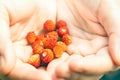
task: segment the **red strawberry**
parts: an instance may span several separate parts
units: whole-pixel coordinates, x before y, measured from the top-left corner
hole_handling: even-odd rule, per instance
[[[34,47],[33,49],[33,53],[36,54],[41,54],[42,53],[44,49],[43,46],[37,46],[39,47]]]
[[[51,49],[44,49],[43,53],[41,55],[41,61],[44,63],[48,63],[54,59],[54,55]]]
[[[56,58],[60,57],[62,57],[60,56],[64,53],[63,52],[67,50],[67,48],[66,44],[61,41],[58,41],[53,49],[53,50],[55,57],[58,57]]]
[[[29,44],[30,42],[30,44],[34,42],[36,38],[36,34],[33,32],[28,32],[26,38],[28,42]]]
[[[72,39],[70,35],[69,34],[65,34],[64,36],[63,34],[62,41],[67,45],[69,45],[72,41]]]
[[[42,53],[44,49],[43,46],[43,42],[40,40],[36,40],[38,41],[33,42],[32,47],[34,55],[35,54],[41,54]]]
[[[69,34],[68,28],[65,26],[64,27],[60,27],[58,30],[58,34],[61,36],[63,36],[65,34]]]
[[[57,21],[57,28],[64,27],[62,26],[67,26],[65,21],[64,20],[61,20]]]
[[[44,37],[44,35],[40,34],[39,33],[36,37],[36,40],[41,40],[42,41]]]
[[[35,54],[33,55],[29,58],[28,63],[34,66],[35,67],[39,67],[40,65],[40,55],[39,54]]]
[[[47,20],[44,24],[44,26],[43,27],[45,32],[47,32],[54,31],[56,28],[55,23],[51,20]]]
[[[39,46],[43,46],[44,45],[42,41],[43,40],[36,40],[36,41],[32,43],[32,48]]]
[[[55,45],[57,41],[53,38],[44,38],[43,42],[44,44],[45,49],[46,48],[53,49],[53,48]]]
[[[54,38],[57,42],[58,38],[58,33],[55,31],[51,31],[53,32],[49,32],[45,34],[45,37],[48,38]]]

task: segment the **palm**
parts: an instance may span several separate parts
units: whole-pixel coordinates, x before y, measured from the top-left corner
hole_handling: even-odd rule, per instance
[[[96,73],[99,74],[104,73],[111,70],[115,67],[112,61],[108,51],[108,38],[106,33],[102,26],[100,24],[97,18],[95,17],[97,16],[96,14],[97,8],[96,8],[99,4],[100,3],[93,4],[94,2],[92,4],[87,0],[86,0],[87,2],[82,1],[78,0],[74,1],[73,0],[69,0],[63,1],[65,0],[59,0],[58,3],[58,14],[57,18],[58,20],[61,19],[65,20],[68,24],[69,30],[70,30],[70,34],[72,37],[73,42],[72,43],[68,48],[68,53],[72,55],[65,60],[67,62],[65,64],[61,63],[58,68],[57,71],[60,77],[66,77],[66,75],[68,71],[79,72],[91,73],[96,74]],[[83,77],[84,76],[79,76],[79,79],[82,79]],[[66,9],[64,13],[63,13],[62,9]],[[99,2],[99,0],[95,1],[98,2]],[[74,79],[74,75],[73,78],[71,79]],[[89,8],[93,7],[92,8],[92,9]],[[69,67],[66,66],[70,65],[69,66]],[[73,55],[76,54],[78,55]],[[60,61],[55,61],[58,62]],[[86,76],[89,78],[87,75]],[[82,6],[81,4],[82,2]],[[84,4],[86,5],[83,5]],[[95,78],[96,80],[96,77]]]
[[[34,67],[26,63],[26,62],[31,55],[32,54],[32,50],[30,46],[27,43],[25,38],[26,34],[30,31],[33,31],[37,33],[37,34],[41,32],[42,30],[43,22],[44,24],[45,20],[50,19],[54,21],[55,21],[55,13],[56,8],[53,6],[55,6],[54,1],[50,2],[49,6],[46,2],[50,1],[48,0],[37,0],[25,2],[25,1],[16,2],[13,0],[12,1],[12,2],[8,0],[5,6],[6,6],[9,11],[8,13],[11,15],[10,24],[11,39],[13,43],[13,46],[15,50],[16,54],[17,57],[16,62],[14,69],[10,72],[9,76],[13,78],[11,79],[23,79],[23,78],[28,80],[29,79],[42,80],[40,79],[48,80],[51,78],[48,78],[47,73],[45,70],[41,69],[37,69]],[[53,9],[47,8],[51,6],[52,3],[52,8]],[[44,10],[44,8],[48,9],[49,10]],[[46,77],[43,76],[46,75]],[[52,10],[51,12],[49,11]],[[22,4],[22,8],[21,6]],[[29,73],[29,77],[28,75]],[[13,6],[10,6],[11,5]]]
[[[37,72],[38,74],[37,80],[42,78],[39,78],[44,76],[38,76],[41,75],[41,70],[39,73],[39,70],[34,68],[34,67],[24,62],[30,57],[31,53],[32,55],[32,50],[30,46],[27,43],[25,39],[27,32],[32,31],[36,31],[34,32],[39,33],[41,32],[43,23],[48,19],[52,19],[54,22],[56,19],[56,11],[58,11],[57,14],[57,20],[61,19],[65,20],[68,24],[69,30],[70,30],[70,34],[72,37],[73,41],[71,45],[69,45],[68,49],[68,53],[73,55],[70,56],[67,55],[63,58],[58,59],[53,61],[48,67],[48,71],[49,73],[49,70],[51,75],[51,71],[53,75],[56,66],[54,66],[54,64],[58,64],[65,61],[66,59],[66,65],[69,65],[69,68],[74,72],[82,72],[81,70],[85,71],[86,73],[90,72],[95,73],[103,73],[105,72],[113,69],[113,63],[108,53],[107,47],[108,43],[107,39],[108,40],[106,32],[100,24],[96,17],[96,13],[100,0],[96,0],[96,5],[90,4],[95,2],[90,1],[89,6],[88,4],[88,0],[82,0],[80,1],[84,3],[82,3],[78,2],[81,0],[59,0],[57,2],[58,2],[57,9],[56,8],[56,1],[55,0],[36,0],[27,2],[21,0],[16,2],[12,0],[12,2],[8,0],[7,5],[8,10],[10,15],[10,27],[11,37],[16,53],[17,58],[15,67],[12,71],[10,75],[11,77],[22,79],[23,75],[27,79],[31,79],[35,78]],[[63,71],[60,66],[57,71],[59,72]],[[28,78],[27,75],[29,72],[30,76]],[[61,76],[63,74],[59,73],[57,73]],[[105,64],[106,65],[106,69],[104,69]],[[74,55],[75,54],[80,54],[78,55]],[[103,60],[102,62],[101,64],[101,60]],[[62,11],[64,10],[65,12]],[[75,62],[78,61],[80,62]],[[51,68],[52,65],[52,70]],[[91,67],[86,67],[89,66]],[[26,69],[27,66],[27,71]]]

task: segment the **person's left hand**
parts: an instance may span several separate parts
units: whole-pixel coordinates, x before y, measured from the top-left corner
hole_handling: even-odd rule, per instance
[[[4,75],[13,80],[51,80],[51,79],[47,71],[41,68],[37,69],[33,66],[27,63],[28,58],[33,54],[31,46],[27,43],[26,38],[27,33],[31,31],[33,31],[37,34],[41,33],[43,28],[43,24],[46,20],[50,19],[54,21],[55,23],[56,9],[56,1],[54,0],[32,0],[28,1],[22,0],[10,0],[12,1],[6,0],[1,0],[0,5],[0,26],[1,24],[0,31],[0,45],[1,43],[0,50],[0,74]],[[2,60],[1,61],[1,56],[4,59]]]
[[[37,69],[33,66],[27,63],[27,62],[29,58],[32,54],[32,51],[31,46],[27,45],[26,41],[22,40],[18,41],[17,41],[13,43],[13,46],[15,50],[17,59],[16,58],[16,63],[14,67],[7,77],[11,79],[12,80],[23,80],[21,79],[27,80],[25,79],[29,80],[33,80],[36,79],[34,80],[44,79],[51,80],[49,75],[45,69],[43,68],[39,68]],[[46,77],[43,76],[46,75]]]

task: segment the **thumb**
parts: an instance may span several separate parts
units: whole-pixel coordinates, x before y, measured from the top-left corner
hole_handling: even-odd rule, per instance
[[[13,53],[15,53],[13,49],[11,44],[9,43],[10,44],[7,43],[3,43],[6,44],[2,46],[4,49],[0,51],[0,74],[2,74],[6,75],[10,73],[10,72],[13,68],[15,64],[15,60],[16,62],[15,58],[15,54]]]
[[[109,38],[108,48],[111,56],[113,60],[115,63],[115,64],[120,65],[120,50],[119,52],[120,46],[120,30],[119,32],[120,28],[120,21],[119,23],[120,19],[120,14],[119,16],[120,12],[120,3],[115,0],[110,0],[112,1],[108,0],[102,0],[100,7],[99,6],[98,18],[100,22],[103,26],[107,33]]]
[[[14,67],[16,59],[15,61],[15,54],[13,53],[15,53],[12,46],[12,42],[10,38],[11,38],[10,34],[9,23],[9,17],[8,12],[4,6],[3,7],[2,3],[0,3],[0,9],[1,7],[0,12],[0,74],[5,74],[3,75],[9,74],[13,67]]]
[[[120,65],[120,35],[115,34],[111,34],[110,38],[109,39],[109,50],[111,54],[111,56],[116,64],[119,65]]]

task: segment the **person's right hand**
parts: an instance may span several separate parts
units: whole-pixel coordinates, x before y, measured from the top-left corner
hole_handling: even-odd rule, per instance
[[[58,69],[57,68],[56,72],[60,78],[61,76],[64,80],[67,76],[68,80],[97,80],[97,78],[105,73],[116,69],[116,65],[120,65],[119,54],[120,41],[119,34],[120,36],[119,29],[119,25],[120,25],[118,21],[120,21],[120,15],[119,17],[120,11],[120,4],[119,0],[94,0],[96,1],[90,0],[58,0],[58,8],[57,20],[58,20],[62,19],[66,21],[69,29],[70,30],[70,34],[72,37],[72,42],[69,46],[68,49],[68,53],[72,54],[65,59],[58,65],[57,65]],[[54,64],[58,64],[56,63],[60,61],[57,60],[53,62],[55,63]],[[74,74],[73,76],[74,72],[77,76],[77,78]],[[52,66],[50,65],[49,65],[50,67]],[[49,66],[48,69],[49,71]],[[63,11],[64,9],[64,13]]]
[[[9,76],[11,79],[16,80],[32,80],[51,80],[48,74],[45,70],[41,69],[37,69],[29,64],[26,63],[27,59],[29,58],[32,53],[32,49],[31,48],[27,43],[25,39],[26,34],[30,31],[35,31],[35,33],[39,33],[42,31],[43,23],[48,19],[50,19],[54,21],[56,20],[56,0],[17,0],[0,0],[0,73]]]

